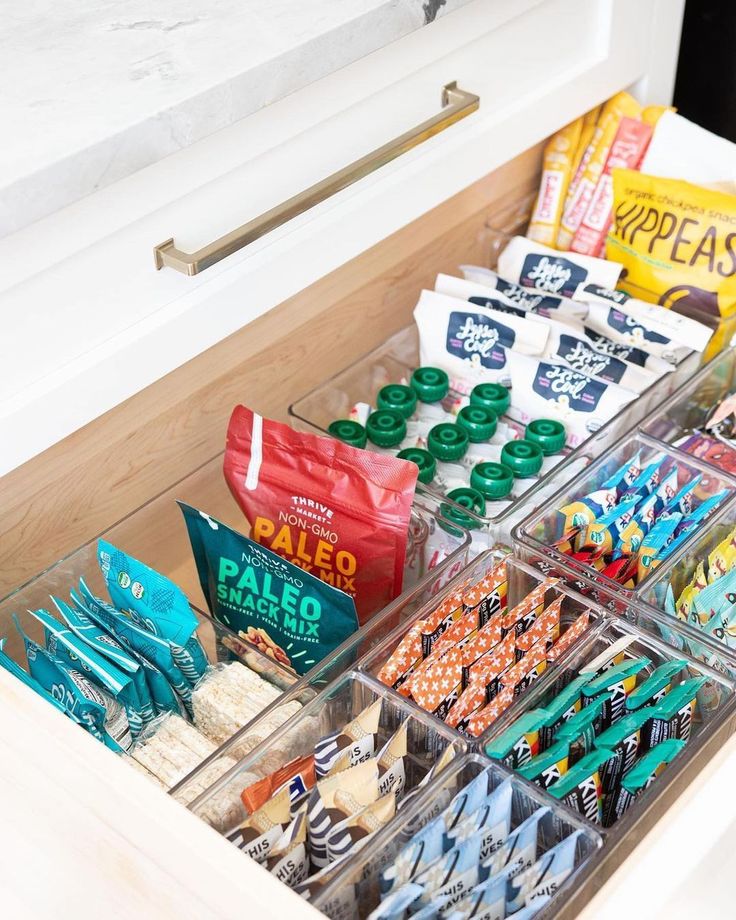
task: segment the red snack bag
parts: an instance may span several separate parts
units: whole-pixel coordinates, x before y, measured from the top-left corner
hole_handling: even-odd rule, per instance
[[[418,473],[417,464],[353,447],[335,439],[297,432],[285,424],[265,419],[244,406],[236,406],[229,422],[224,467],[225,479],[251,527],[251,538],[317,577],[354,597],[360,625],[400,593],[413,495]]]

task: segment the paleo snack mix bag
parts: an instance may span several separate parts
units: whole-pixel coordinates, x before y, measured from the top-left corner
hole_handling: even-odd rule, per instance
[[[228,485],[251,526],[251,538],[316,577],[354,597],[361,625],[401,592],[412,501],[418,473],[416,464],[346,445],[339,440],[294,431],[287,425],[266,419],[241,405],[234,409],[228,429],[224,471]]]

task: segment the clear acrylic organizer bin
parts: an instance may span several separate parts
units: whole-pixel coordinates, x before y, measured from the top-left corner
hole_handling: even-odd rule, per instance
[[[169,790],[178,800],[187,803],[211,783],[217,772],[236,762],[243,750],[253,746],[276,709],[294,701],[311,700],[318,690],[353,665],[374,617],[313,670],[300,678],[207,614],[183,517],[175,501],[181,500],[200,509],[237,530],[247,533],[248,526],[223,477],[221,453],[104,532],[101,537],[173,580],[185,592],[199,621],[198,634],[211,664],[239,660],[283,692],[254,719],[244,724],[236,733]],[[396,608],[410,612],[439,591],[466,563],[469,538],[467,532],[443,519],[437,502],[430,496],[417,496],[413,506],[405,572],[405,590],[384,611],[376,611],[378,622],[386,622]],[[96,539],[65,557],[0,601],[0,638],[6,637],[5,651],[25,669],[26,661],[22,641],[12,622],[13,613],[20,616],[24,628],[33,640],[44,643],[43,627],[25,611],[41,608],[56,612],[49,596],[53,594],[66,601],[82,576],[97,596],[108,598],[96,558]],[[431,541],[438,530],[443,533],[443,556],[433,550]],[[426,564],[428,559],[435,563],[430,569]]]
[[[729,490],[713,515],[736,515],[734,504],[736,480],[708,465],[643,433],[633,433],[601,455],[573,480],[567,482],[557,475],[554,482],[558,489],[543,507],[533,512],[514,529],[513,536],[515,551],[520,558],[547,574],[561,577],[582,594],[603,606],[624,615],[630,612],[652,578],[654,569],[632,588],[626,588],[585,563],[572,558],[553,545],[563,537],[563,522],[559,509],[591,493],[640,451],[642,468],[660,454],[664,457],[664,473],[676,464],[678,471],[678,489],[698,474],[703,476],[695,492],[698,503],[722,490]],[[700,528],[693,528],[692,539]]]
[[[466,516],[473,537],[471,556],[494,545],[511,546],[513,528],[534,509],[544,505],[558,482],[572,479],[593,459],[612,446],[696,372],[701,365],[702,354],[693,352],[628,404],[624,410],[604,425],[584,443],[572,450],[566,450],[564,458],[550,473],[539,478],[535,485],[515,497],[508,507],[490,516],[480,517],[455,505],[455,513]],[[377,392],[388,383],[408,382],[412,372],[419,364],[419,345],[416,327],[412,325],[395,334],[382,345],[293,403],[288,410],[301,429],[326,434],[331,421],[347,417],[355,403],[364,402],[375,408]],[[497,216],[486,226],[484,242],[489,252],[487,267],[495,267],[502,251],[514,235],[524,234],[534,199],[525,197]],[[430,486],[419,486],[420,491],[441,500],[443,496]],[[700,320],[712,325],[713,318],[698,316]],[[656,301],[656,296],[650,295],[647,299]],[[512,427],[519,425],[506,419]]]
[[[470,753],[457,758],[387,826],[378,831],[346,864],[339,875],[314,898],[314,906],[333,920],[364,920],[380,902],[379,875],[384,868],[392,864],[400,850],[411,841],[412,837],[448,804],[452,797],[485,770],[489,770],[493,790],[508,778],[512,787],[512,830],[539,808],[546,806],[551,810],[540,822],[537,859],[570,833],[581,831],[576,845],[574,870],[555,892],[549,904],[538,916],[542,920],[553,917],[573,916],[569,909],[578,877],[582,868],[596,853],[602,844],[601,837],[575,814],[534,786],[478,753]]]
[[[375,700],[382,700],[376,753],[405,720],[408,724],[405,765],[406,779],[403,796],[416,788],[448,746],[453,745],[458,755],[467,748],[453,733],[422,714],[413,712],[400,697],[387,693],[384,686],[369,676],[355,671],[348,671],[307,701],[300,712],[286,722],[196,799],[190,806],[193,811],[222,834],[229,834],[250,814],[241,797],[242,790],[297,758],[311,756],[317,741],[334,730],[341,729]]]
[[[417,611],[410,618],[406,618],[381,640],[376,642],[373,649],[364,653],[358,664],[359,669],[376,677],[413,623],[434,611],[444,599],[465,586],[469,588],[479,582],[500,562],[505,561],[507,570],[507,608],[510,609],[522,600],[546,578],[539,571],[501,550],[490,550],[481,554],[449,584],[437,597]],[[590,617],[589,629],[606,614],[602,609],[561,582],[549,590],[548,603],[559,597],[563,598],[560,620],[561,636],[582,612],[589,611]],[[488,730],[477,739],[471,739],[452,728],[447,728],[459,738],[467,740],[476,740],[479,744],[492,735],[492,729]],[[508,711],[512,713],[523,710],[525,693],[515,699]],[[415,712],[427,713],[413,701],[400,696]],[[554,670],[557,664],[549,664],[546,670]],[[444,724],[438,719],[438,724]]]
[[[686,662],[687,668],[679,677],[706,677],[707,681],[698,694],[698,704],[691,727],[691,735],[685,747],[648,789],[638,796],[623,816],[607,829],[586,820],[602,834],[604,844],[600,853],[581,870],[578,880],[582,905],[586,902],[623,861],[720,749],[736,728],[736,700],[734,683],[723,675],[620,618],[607,616],[599,622],[560,659],[555,669],[549,669],[521,698],[522,705],[508,711],[495,724],[479,746],[484,750],[487,743],[499,736],[524,712],[543,707],[577,675],[580,667],[623,639],[633,640],[626,647],[626,655],[651,658],[651,664],[641,673],[645,675],[661,664],[678,658]]]

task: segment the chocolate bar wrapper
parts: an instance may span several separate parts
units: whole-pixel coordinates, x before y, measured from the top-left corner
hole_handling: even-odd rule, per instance
[[[370,804],[354,815],[350,815],[333,827],[328,836],[326,842],[328,862],[332,863],[337,859],[350,853],[354,853],[366,843],[369,837],[393,818],[396,812],[396,794],[392,791]]]
[[[316,743],[314,751],[315,774],[318,780],[324,777],[356,765],[372,757],[375,752],[377,734],[381,711],[382,701],[378,699],[363,710],[343,728],[331,732]]]

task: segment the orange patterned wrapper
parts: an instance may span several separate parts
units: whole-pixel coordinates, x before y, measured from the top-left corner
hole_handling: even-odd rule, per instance
[[[514,630],[516,635],[520,635],[530,627],[538,614],[543,608],[544,597],[547,591],[559,582],[559,578],[548,578],[536,587],[519,603],[505,614],[503,622],[504,633]]]
[[[436,609],[425,620],[425,629],[422,635],[422,654],[424,658],[428,657],[435,643],[448,627],[462,616],[465,610],[463,603],[463,590],[456,590],[446,597]]]
[[[501,675],[500,680],[503,689],[512,689],[515,696],[519,695],[535,680],[541,675],[546,668],[546,647],[544,641],[538,641],[522,659],[518,661],[510,668]]]
[[[497,612],[463,647],[463,686],[466,687],[470,681],[471,668],[487,653],[494,649],[502,639],[502,612]]]
[[[585,611],[578,616],[574,622],[562,635],[547,653],[547,662],[553,663],[579,638],[588,629],[590,621],[590,615],[589,611]]]
[[[378,674],[378,679],[386,685],[401,691],[401,686],[413,671],[417,664],[423,660],[422,653],[422,634],[426,627],[426,621],[420,620],[411,626],[389,658],[384,664]]]
[[[514,699],[514,692],[513,688],[504,688],[490,703],[481,710],[473,715],[469,721],[466,729],[466,733],[474,737],[478,737],[510,706]]]
[[[460,695],[462,690],[462,651],[454,646],[446,651],[434,664],[421,680],[413,681],[411,698],[424,710],[435,715],[444,720]]]
[[[494,614],[506,608],[507,602],[507,577],[506,562],[502,561],[498,564],[480,581],[464,592],[463,603],[467,610],[477,610],[479,626],[483,626]]]
[[[486,705],[491,697],[497,693],[500,678],[503,673],[515,663],[515,635],[509,634],[498,645],[483,656],[471,666],[467,685],[447,716],[446,723],[452,727],[462,730],[473,713]]]
[[[548,606],[537,618],[530,628],[524,633],[516,638],[517,658],[521,658],[532,649],[536,642],[543,641],[547,649],[559,638],[560,630],[560,614],[563,598],[559,597]]]
[[[446,652],[466,641],[477,632],[477,611],[470,610],[449,626],[439,639],[435,643],[428,657],[416,667],[404,686],[414,697],[414,687],[430,673],[434,666]]]

